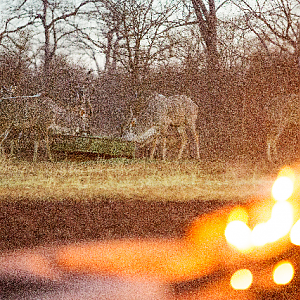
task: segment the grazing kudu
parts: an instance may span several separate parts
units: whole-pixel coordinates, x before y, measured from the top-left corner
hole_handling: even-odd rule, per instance
[[[184,95],[179,95],[168,97],[166,97],[157,93],[149,97],[147,106],[144,111],[134,118],[132,117],[128,127],[123,137],[125,139],[137,142],[138,143],[148,143],[153,140],[153,143],[149,158],[153,159],[159,138],[162,138],[162,146],[163,144],[162,157],[165,161],[167,148],[166,146],[169,126],[176,127],[181,139],[181,146],[178,155],[178,159],[181,159],[188,141],[186,129],[190,128],[196,148],[196,155],[198,159],[200,158],[199,139],[196,130],[196,121],[198,114],[198,106],[188,97]]]
[[[288,94],[290,95],[280,96],[276,97],[270,100],[264,111],[264,114],[267,120],[268,125],[267,140],[267,157],[270,162],[273,162],[278,159],[278,155],[277,150],[278,143],[283,133],[289,126],[294,125],[300,125],[300,101],[299,94]]]

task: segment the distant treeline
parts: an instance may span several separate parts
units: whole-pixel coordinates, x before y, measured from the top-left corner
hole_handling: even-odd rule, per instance
[[[265,57],[262,53],[256,52],[250,57],[246,65],[227,70],[220,71],[218,97],[223,97],[225,105],[222,118],[222,128],[226,143],[220,147],[220,157],[235,156],[239,154],[248,154],[253,157],[263,157],[265,153],[265,141],[267,125],[263,109],[267,102],[275,96],[292,93],[297,93],[299,89],[299,75],[298,62],[291,56],[274,52],[272,56]],[[123,69],[96,74],[76,64],[66,56],[56,56],[51,63],[51,73],[48,77],[47,87],[47,95],[58,104],[65,107],[75,105],[76,97],[76,89],[80,87],[84,88],[94,108],[94,114],[91,121],[94,134],[101,135],[120,136],[121,127],[129,111],[129,107],[133,105],[136,112],[143,108],[143,100],[136,104],[136,86],[132,86],[132,80]],[[209,147],[210,143],[206,137],[206,129],[209,124],[202,108],[209,97],[207,87],[207,75],[205,70],[192,65],[170,65],[170,66],[153,68],[142,79],[139,89],[145,96],[154,90],[165,95],[185,94],[191,97],[200,107],[198,127],[203,155],[210,155]],[[0,87],[15,87],[14,91],[15,95],[33,95],[42,91],[43,83],[43,70],[38,68],[33,69],[28,62],[28,57],[7,52],[0,55]]]

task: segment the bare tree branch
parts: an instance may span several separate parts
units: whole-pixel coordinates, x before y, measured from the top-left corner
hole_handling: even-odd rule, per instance
[[[13,16],[5,21],[4,27],[2,31],[0,33],[0,46],[2,41],[4,37],[8,36],[10,34],[18,32],[28,27],[29,26],[34,24],[36,18],[33,19],[22,25],[16,27],[12,29],[8,29],[9,26],[11,22],[16,20],[20,17],[16,16]]]
[[[249,25],[251,23],[249,16],[251,16],[253,24],[256,24],[249,27],[258,37],[264,37],[262,38],[284,51],[290,52],[292,48],[297,57],[300,55],[299,50],[298,24],[299,16],[299,1],[289,0],[269,1],[265,2],[261,0],[256,0],[255,4],[250,3],[249,1],[243,0],[238,1],[232,0],[232,1],[244,14],[245,18],[249,18]],[[261,32],[258,36],[258,28]]]

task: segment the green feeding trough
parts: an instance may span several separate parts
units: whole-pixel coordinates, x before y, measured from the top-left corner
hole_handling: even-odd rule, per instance
[[[69,153],[86,153],[97,154],[105,156],[116,157],[124,157],[133,158],[135,155],[135,143],[133,142],[124,140],[120,138],[99,137],[95,136],[87,136],[65,135],[53,135],[52,137],[51,150],[53,151]]]

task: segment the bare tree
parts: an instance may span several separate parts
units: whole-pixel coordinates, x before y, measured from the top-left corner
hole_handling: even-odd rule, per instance
[[[44,41],[44,70],[45,78],[48,78],[50,63],[56,52],[58,45],[59,40],[63,38],[66,35],[70,34],[70,31],[66,31],[62,23],[66,25],[65,20],[75,16],[79,11],[82,7],[91,2],[91,0],[82,1],[76,6],[69,3],[60,2],[60,3],[56,1],[52,3],[47,0],[40,0],[42,5],[42,10],[39,12],[37,12],[37,16],[40,20],[43,27]]]
[[[2,8],[1,6],[0,25],[0,45],[3,46],[3,42],[7,39],[10,39],[13,34],[17,33],[34,24],[36,20],[36,16],[32,15],[27,12],[21,11],[20,6],[22,4],[16,6],[12,5],[11,1],[4,0],[1,2]]]
[[[84,0],[78,1],[75,5],[73,1],[65,0],[60,0],[56,1],[52,0],[40,0],[36,1],[30,0],[19,0],[15,6],[11,6],[10,13],[16,16],[6,20],[2,34],[2,38],[7,37],[11,34],[24,28],[32,28],[38,36],[42,37],[41,43],[42,43],[43,56],[44,82],[44,87],[47,91],[47,86],[50,64],[64,38],[72,32],[74,32],[74,28],[69,26],[66,20],[73,19],[80,13],[83,12],[83,8],[87,6],[90,3],[98,0]],[[18,22],[15,21],[18,17]],[[17,24],[23,24],[21,25],[15,25]]]
[[[122,67],[130,76],[132,84],[132,88],[136,91],[143,85],[145,76],[151,67],[160,60],[165,60],[172,46],[169,39],[170,31],[176,27],[180,22],[174,16],[178,9],[178,5],[179,1],[168,1],[148,0],[144,1],[138,0],[123,1],[109,0],[103,0],[96,4],[94,12],[89,15],[94,16],[94,20],[98,20],[98,31],[93,35],[84,30],[81,30],[82,37],[91,45],[101,50],[105,55],[105,70],[109,72],[115,71],[117,67]]]
[[[284,52],[288,52],[294,54],[298,60],[300,56],[300,24],[299,20],[300,14],[299,10],[300,6],[300,2],[298,0],[272,1],[266,1],[258,0],[251,2],[244,0],[239,1],[231,0],[232,3],[238,7],[243,14],[245,20],[246,20],[248,27],[257,37],[267,51],[270,51],[274,46]]]
[[[215,77],[219,67],[218,39],[217,32],[218,23],[217,20],[217,14],[216,16],[217,10],[215,0],[208,0],[208,7],[203,0],[192,0],[192,2],[196,15],[202,37],[205,43],[206,49],[208,73]]]
[[[218,35],[218,24],[217,11],[224,5],[228,2],[227,0],[221,1],[219,5],[216,4],[216,0],[210,0],[206,1],[200,0],[191,0],[192,5],[197,18],[197,22],[204,42],[205,48],[207,67],[208,72],[210,79],[208,83],[209,87],[211,93],[218,93],[216,92],[218,81],[219,59],[218,42],[219,44]],[[187,1],[183,0],[185,3]]]
[[[222,73],[220,67],[220,56],[218,46],[219,41],[218,36],[218,29],[219,21],[218,23],[217,13],[220,8],[228,2],[227,0],[221,1],[219,5],[216,0],[210,0],[206,1],[200,0],[194,0],[188,1],[182,0],[190,10],[189,5],[191,1],[196,18],[196,22],[199,26],[200,33],[203,40],[206,63],[207,77],[206,79],[208,96],[199,100],[203,102],[203,106],[205,110],[206,122],[209,126],[205,129],[207,133],[207,139],[210,143],[209,148],[211,148],[211,153],[219,154],[226,142],[224,131],[226,132],[224,120],[224,108],[226,104],[221,92],[221,87],[220,80]]]

